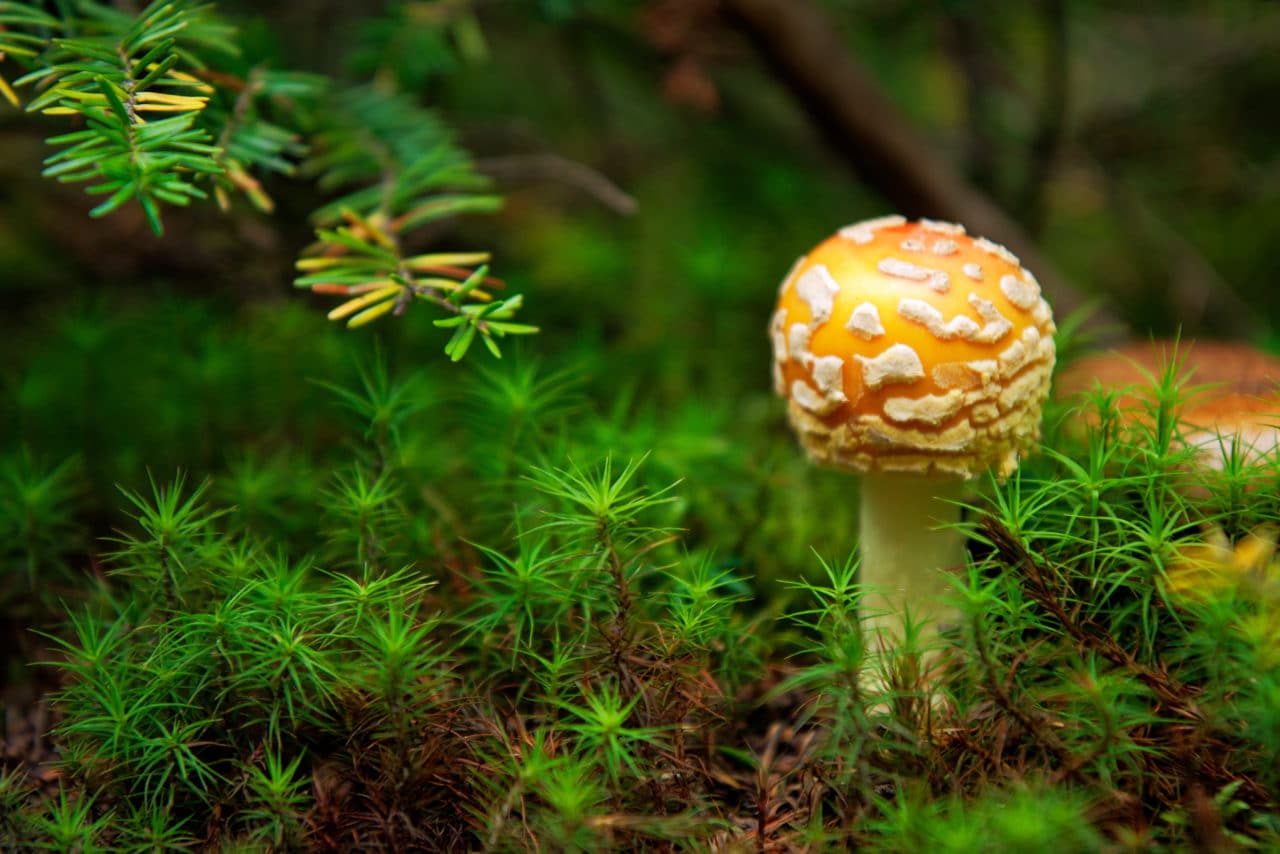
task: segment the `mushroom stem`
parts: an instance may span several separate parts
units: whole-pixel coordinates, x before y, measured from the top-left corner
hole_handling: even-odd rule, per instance
[[[924,632],[926,641],[936,635],[938,621],[947,622],[953,611],[943,603],[951,591],[946,572],[965,564],[965,537],[955,526],[961,519],[960,500],[965,492],[963,480],[948,478],[934,478],[896,473],[870,473],[862,475],[860,513],[861,579],[868,592],[863,601],[869,650],[893,649],[902,635],[903,610],[908,610],[912,622],[926,621],[933,625]]]

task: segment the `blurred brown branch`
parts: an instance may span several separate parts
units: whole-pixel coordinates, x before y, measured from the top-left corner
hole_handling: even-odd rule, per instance
[[[1179,326],[1232,337],[1255,338],[1266,329],[1257,313],[1187,235],[1181,234],[1125,175],[1126,164],[1138,165],[1169,144],[1166,126],[1151,119],[1160,102],[1210,99],[1228,89],[1242,64],[1280,44],[1280,17],[1262,17],[1245,33],[1215,30],[1211,18],[1188,15],[1137,18],[1119,13],[1108,14],[1103,46],[1069,52],[1067,10],[1065,0],[1037,0],[1038,19],[1045,43],[1039,92],[1030,91],[1025,81],[998,65],[982,3],[942,7],[944,45],[964,82],[966,97],[966,169],[979,187],[997,195],[995,163],[1019,153],[1000,146],[992,127],[991,101],[997,94],[1014,99],[1036,122],[1027,148],[1025,175],[1015,195],[1003,197],[1032,236],[1041,232],[1047,217],[1046,195],[1060,163],[1087,170],[1110,201],[1114,233],[1137,249],[1131,263],[1142,271],[1143,290],[1117,283],[1111,290],[1117,304],[1167,303]],[[1098,62],[1097,54],[1127,50],[1150,56],[1152,72],[1100,87],[1070,86],[1081,65]]]
[[[1029,147],[1027,169],[1016,208],[1030,234],[1039,235],[1047,219],[1046,189],[1051,179],[1066,137],[1066,120],[1069,107],[1070,87],[1070,62],[1066,0],[1043,0],[1040,4],[1046,40],[1043,70],[1043,94],[1037,110],[1037,127]]]
[[[939,9],[941,46],[956,68],[963,83],[965,123],[964,132],[964,169],[976,186],[995,194],[999,149],[993,127],[995,123],[994,116],[993,95],[1007,86],[1008,81],[992,55],[988,30],[984,27],[983,14],[976,4],[941,4]]]
[[[1066,0],[1035,0],[1037,27],[1043,37],[1038,86],[1010,66],[990,23],[992,9],[989,3],[942,4],[938,9],[942,46],[952,61],[964,86],[965,108],[964,169],[974,186],[1013,211],[1028,236],[1039,237],[1048,218],[1047,196],[1066,138],[1071,97],[1072,61]],[[1024,142],[1015,146],[1001,145],[1000,101],[1015,100],[1035,122]],[[1015,189],[1000,186],[1001,164],[1011,159],[1023,162],[1023,172]]]
[[[511,155],[479,158],[475,160],[477,170],[500,181],[552,181],[571,186],[585,193],[614,212],[623,215],[631,215],[638,209],[636,200],[603,174],[581,163],[555,154],[544,153],[527,155]]]
[[[1085,307],[1089,300],[1043,256],[1024,229],[997,205],[965,181],[917,132],[882,92],[870,74],[855,61],[825,13],[805,0],[722,0],[731,19],[754,42],[760,54],[859,173],[903,214],[961,221],[973,232],[1004,243],[1036,274],[1061,317]],[[1104,305],[1092,311],[1089,327],[1104,334],[1122,331],[1123,323]]]

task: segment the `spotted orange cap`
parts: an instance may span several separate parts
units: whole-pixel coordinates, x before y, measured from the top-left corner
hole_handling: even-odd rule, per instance
[[[810,457],[817,462],[862,472],[895,471],[969,478],[992,468],[1002,477],[1016,468],[1018,455],[1038,439],[1041,407],[1047,397],[1055,357],[1053,316],[1033,275],[1004,246],[969,236],[956,224],[891,216],[849,225],[798,260],[783,282],[770,327],[775,388],[788,402],[788,417]]]

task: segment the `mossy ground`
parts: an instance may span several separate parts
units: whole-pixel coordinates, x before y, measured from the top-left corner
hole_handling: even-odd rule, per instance
[[[2,480],[9,723],[0,830],[5,849],[500,850],[924,850],[1103,850],[1277,845],[1280,601],[1265,544],[1249,565],[1189,563],[1190,547],[1220,529],[1235,541],[1280,523],[1280,460],[1231,458],[1223,471],[1201,470],[1178,442],[1178,403],[1190,393],[1172,369],[1160,378],[1148,417],[1126,422],[1106,395],[1047,413],[1046,446],[1005,484],[983,483],[967,515],[971,565],[954,579],[966,618],[942,643],[941,675],[921,675],[912,645],[886,662],[890,694],[868,697],[857,617],[853,479],[808,467],[787,432],[779,403],[744,379],[735,398],[671,398],[599,371],[611,356],[580,341],[564,356],[449,365],[407,359],[422,343],[408,323],[380,342],[327,334],[303,305],[229,313],[212,305],[158,300],[111,317],[90,306],[65,313],[27,343]]]

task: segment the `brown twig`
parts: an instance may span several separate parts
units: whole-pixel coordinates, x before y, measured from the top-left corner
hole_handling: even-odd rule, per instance
[[[474,163],[477,170],[496,179],[523,180],[548,180],[571,186],[585,193],[614,212],[626,216],[634,214],[638,207],[636,200],[601,173],[579,162],[551,153],[526,155],[512,155],[476,159]]]
[[[1035,558],[1011,531],[991,516],[986,516],[981,523],[985,534],[1003,560],[1023,574],[1029,582],[1027,591],[1061,626],[1080,648],[1089,650],[1123,669],[1143,683],[1164,706],[1182,720],[1198,723],[1204,718],[1195,701],[1198,690],[1180,681],[1161,666],[1154,667],[1140,662],[1107,631],[1067,609],[1061,585],[1056,581],[1058,573]]]
[[[1019,660],[1012,665],[1003,683],[997,678],[995,665],[991,658],[981,620],[976,616],[972,627],[978,660],[982,668],[988,692],[998,707],[1018,722],[1029,735],[1057,760],[1064,776],[1078,776],[1082,764],[1073,761],[1069,750],[1058,738],[1011,697],[1007,687],[1013,683]]]

